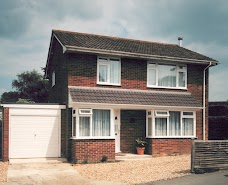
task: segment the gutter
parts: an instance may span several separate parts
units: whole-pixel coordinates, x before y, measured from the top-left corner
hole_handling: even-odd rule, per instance
[[[208,66],[204,69],[203,84],[203,140],[206,140],[206,129],[205,131],[206,127],[206,119],[205,121],[206,117],[206,79],[205,74],[206,76],[206,71],[212,64],[212,62],[210,62]]]
[[[168,60],[175,61],[183,63],[191,63],[202,64],[206,64],[211,63],[210,66],[212,65],[214,66],[218,64],[219,64],[219,62],[215,60],[214,61],[206,60],[201,60],[186,58],[182,58],[166,56],[154,55],[142,54],[136,53],[132,53],[120,51],[113,51],[105,50],[90,48],[90,49],[82,47],[77,47],[73,46],[65,45],[65,48],[63,48],[63,53],[72,52],[79,52],[88,53],[108,55],[122,56],[126,57],[135,58],[149,59],[162,60]]]

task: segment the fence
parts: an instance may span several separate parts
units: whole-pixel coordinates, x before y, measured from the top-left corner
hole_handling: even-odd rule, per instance
[[[228,169],[228,140],[211,140],[207,141],[193,140],[192,144],[191,159],[191,172],[195,172],[197,168],[198,169]]]

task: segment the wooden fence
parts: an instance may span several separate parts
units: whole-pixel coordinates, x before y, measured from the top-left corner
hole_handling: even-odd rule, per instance
[[[191,159],[191,171],[192,173],[196,171],[196,169],[228,169],[228,140],[213,140],[205,141],[197,140],[193,140],[192,144]]]

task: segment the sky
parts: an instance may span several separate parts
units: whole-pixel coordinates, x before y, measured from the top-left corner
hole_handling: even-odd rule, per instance
[[[178,44],[177,38],[180,36],[184,38],[182,46],[210,57],[220,62],[218,66],[210,68],[209,85],[209,101],[228,101],[228,0],[161,0],[9,0],[5,1],[1,0],[0,6],[0,95],[4,92],[11,91],[11,84],[13,79],[16,79],[16,75],[26,71],[30,71],[34,69],[43,74],[41,68],[46,65],[48,51],[52,29],[73,31],[91,33],[129,38],[159,42]]]

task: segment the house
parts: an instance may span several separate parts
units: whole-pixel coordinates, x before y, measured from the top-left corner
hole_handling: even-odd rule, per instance
[[[213,140],[227,140],[228,138],[228,103],[227,101],[225,102],[209,102],[209,128],[208,139]]]
[[[84,33],[53,30],[52,32],[46,67],[45,76],[49,81],[49,105],[15,105],[4,105],[4,116],[3,129],[4,135],[3,158],[30,157],[48,157],[59,156],[65,157],[70,161],[83,161],[96,162],[101,160],[102,156],[107,156],[110,161],[115,160],[115,154],[120,152],[127,153],[135,153],[135,141],[139,136],[147,140],[146,153],[152,156],[186,154],[190,153],[192,139],[208,140],[208,74],[209,68],[218,64],[216,60],[192,51],[178,45],[106,36]],[[28,123],[35,114],[33,125],[39,125],[43,122],[52,124],[48,128],[55,128],[54,137],[48,144],[48,138],[53,136],[50,129],[46,138],[45,149],[39,148],[31,143],[39,143],[38,136],[40,130],[46,131],[43,126],[34,132],[33,127],[24,134],[19,134],[17,121]],[[26,121],[14,116],[22,113],[26,114]],[[30,146],[21,148],[19,140],[25,145],[30,140]],[[32,132],[30,139],[25,137]],[[46,114],[51,117],[46,121]],[[9,125],[15,126],[14,131]],[[27,123],[26,128],[32,125]],[[39,121],[41,116],[44,120]],[[32,152],[33,147],[36,154]],[[16,139],[23,136],[23,139]],[[18,147],[21,153],[17,152]],[[25,149],[30,147],[30,151]],[[23,130],[23,126],[19,128]]]
[[[72,160],[83,160],[87,158],[91,161],[99,161],[104,154],[110,160],[114,160],[116,152],[135,152],[135,139],[139,137],[147,138],[147,153],[153,155],[168,155],[190,153],[191,139],[208,139],[208,68],[219,64],[216,60],[192,51],[174,44],[169,44],[98,35],[93,34],[53,30],[52,33],[46,68],[46,76],[49,80],[50,94],[50,103],[57,103],[66,104],[67,108],[65,114],[65,130],[62,148],[62,154]]]

